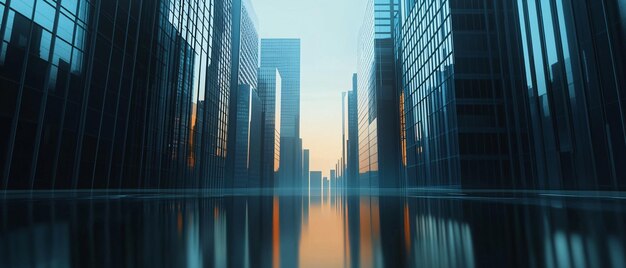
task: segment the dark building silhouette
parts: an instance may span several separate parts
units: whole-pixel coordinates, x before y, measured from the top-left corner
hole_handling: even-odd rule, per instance
[[[229,98],[231,32],[229,0],[215,0],[211,8],[203,2],[183,3],[176,1],[80,1],[48,2],[39,0],[30,6],[19,1],[11,1],[11,7],[1,4],[0,85],[0,164],[2,168],[2,189],[144,188],[215,187],[223,186]],[[196,16],[192,19],[186,10],[196,10]],[[188,27],[188,21],[196,27]]]
[[[431,12],[431,4],[406,0],[404,4],[399,42],[402,56],[402,77],[406,130],[407,186],[446,186],[470,188],[594,189],[617,190],[626,187],[626,166],[618,165],[626,160],[626,118],[622,108],[626,81],[624,77],[626,16],[618,1],[547,1],[525,0],[489,1],[452,1]]]
[[[626,51],[626,14],[623,1],[612,0],[604,1],[559,1],[518,1],[511,7],[518,20],[523,59],[524,83],[530,113],[532,152],[537,175],[537,179],[528,183],[532,187],[555,189],[603,189],[607,190],[626,189],[626,114],[624,110],[626,103]]]
[[[527,178],[534,178],[530,160],[525,92],[521,86],[521,69],[515,64],[521,54],[519,47],[513,44],[517,42],[513,1],[454,1],[441,5],[439,9],[429,10],[430,6],[440,1],[426,1],[427,4],[405,1],[400,41],[402,50],[402,76],[406,147],[407,176],[406,185],[411,186],[424,186],[478,188],[502,188],[521,187]]]

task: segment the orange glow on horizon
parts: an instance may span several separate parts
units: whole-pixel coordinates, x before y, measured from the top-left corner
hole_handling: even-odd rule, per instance
[[[302,223],[307,227],[302,229],[299,253],[299,267],[345,267],[347,255],[349,251],[346,251],[347,239],[343,218],[339,216],[341,213],[341,205],[338,207],[332,207],[330,202],[326,202],[322,204],[310,205],[309,212],[308,223]]]

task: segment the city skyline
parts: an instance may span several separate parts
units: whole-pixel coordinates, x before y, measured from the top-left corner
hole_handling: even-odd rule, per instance
[[[0,0],[0,267],[431,267],[626,267],[626,0],[42,0]]]
[[[366,0],[331,0],[309,1],[277,0],[252,0],[259,19],[261,38],[300,38],[302,43],[301,124],[300,130],[304,148],[311,148],[311,170],[323,170],[326,176],[337,161],[337,157],[342,155],[341,130],[341,109],[341,92],[352,89],[351,75],[357,71],[357,51],[358,32],[363,19]],[[297,12],[304,9],[308,12]]]

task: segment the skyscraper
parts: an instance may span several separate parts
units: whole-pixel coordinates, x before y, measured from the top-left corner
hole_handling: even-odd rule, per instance
[[[527,100],[529,106],[532,144],[531,148],[538,179],[527,183],[530,187],[557,189],[587,189],[626,190],[626,115],[626,75],[626,7],[623,1],[614,0],[602,1],[585,0],[577,1],[546,1],[520,0],[508,5],[519,22],[522,69],[524,73],[523,87],[527,94]]]
[[[280,134],[281,132],[281,152],[280,165],[281,167],[278,185],[280,187],[296,187],[300,182],[302,166],[302,148],[300,137],[300,39],[261,39],[261,62],[260,64],[262,68],[274,68],[278,70],[282,78],[281,115]]]
[[[310,153],[309,149],[304,149],[303,152],[303,169],[302,186],[307,189],[310,187],[309,181],[310,171]]]
[[[230,84],[231,46],[230,0],[186,2],[168,0],[134,1],[104,1],[65,1],[56,3],[48,1],[1,1],[0,6],[0,85],[0,163],[3,189],[41,189],[223,187]]]
[[[320,171],[311,171],[310,174],[310,192],[318,194],[322,187],[323,183],[322,172]]]
[[[281,112],[282,80],[280,74],[276,68],[268,67],[263,67],[259,69],[259,93],[263,106],[263,129],[262,134],[263,138],[262,151],[261,185],[264,187],[273,187],[277,185],[276,177],[279,171],[281,154],[280,149],[280,138]]]
[[[625,70],[624,35],[626,18],[618,1],[570,1],[508,0],[475,2],[466,5],[458,1],[405,2],[401,36],[404,86],[409,184],[421,186],[443,185],[476,188],[603,189],[616,190],[625,188],[626,168],[620,164],[626,160],[625,117],[621,108],[626,80],[622,74]],[[434,5],[439,7],[434,13],[426,9]]]
[[[398,95],[396,84],[396,70],[394,46],[394,19],[399,13],[399,0],[370,0],[367,5],[365,19],[360,32],[358,55],[358,92],[359,142],[359,169],[360,176],[359,183],[361,187],[387,188],[400,186],[401,165],[400,158],[400,113]]]
[[[352,78],[352,90],[347,92],[348,98],[348,109],[347,152],[346,156],[347,158],[346,162],[347,168],[346,175],[348,187],[359,187],[359,151],[358,124],[359,120],[358,113],[358,100],[357,93],[358,89],[357,78],[357,74],[354,74]]]
[[[249,0],[232,0],[232,46],[231,85],[228,126],[229,131],[226,172],[227,185],[231,187],[248,187],[249,182],[254,186],[259,186],[261,159],[260,155],[254,155],[260,150],[261,142],[261,136],[254,133],[260,133],[262,109],[258,94],[258,71],[259,49],[258,24],[255,12]]]
[[[412,186],[433,186],[475,188],[504,188],[519,187],[526,179],[535,177],[529,161],[529,142],[527,132],[525,105],[525,91],[521,86],[521,69],[516,63],[521,55],[520,46],[515,45],[518,40],[514,12],[515,0],[495,0],[470,2],[429,0],[424,2],[406,1],[401,32],[403,101],[406,120],[406,139],[407,185]]]
[[[256,89],[249,85],[239,85],[237,92],[237,101],[234,105],[237,109],[237,113],[229,120],[237,122],[237,128],[228,130],[235,133],[237,142],[229,150],[235,153],[231,156],[234,163],[233,170],[229,171],[233,174],[232,179],[229,185],[234,188],[255,188],[261,186],[262,137],[263,109],[261,100]]]

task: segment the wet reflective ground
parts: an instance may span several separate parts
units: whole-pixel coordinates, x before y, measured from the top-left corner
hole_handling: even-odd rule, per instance
[[[626,195],[619,193],[569,192],[425,192],[416,190],[405,193],[394,192],[337,194],[331,193],[304,195],[292,192],[279,194],[252,192],[219,193],[179,192],[174,193],[140,192],[117,193],[109,192],[3,193],[0,205],[0,267],[310,267],[626,267]]]

